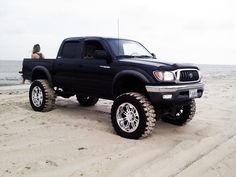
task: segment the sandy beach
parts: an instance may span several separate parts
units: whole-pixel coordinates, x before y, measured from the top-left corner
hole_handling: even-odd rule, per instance
[[[227,177],[236,177],[236,172],[236,70],[227,70],[227,72],[216,72],[204,73],[205,92],[202,98],[196,100],[197,104],[197,112],[193,120],[186,125],[181,127],[170,125],[159,120],[152,135],[147,138],[139,140],[131,140],[122,138],[115,134],[110,119],[110,109],[113,101],[101,100],[94,107],[81,107],[77,102],[75,97],[68,99],[58,97],[56,103],[56,108],[52,111],[43,113],[39,112],[35,112],[31,109],[28,98],[28,90],[29,85],[0,87],[0,177],[109,177],[218,177],[222,176]]]

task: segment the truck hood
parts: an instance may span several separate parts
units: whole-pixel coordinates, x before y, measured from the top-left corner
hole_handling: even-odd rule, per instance
[[[159,70],[173,70],[187,68],[191,68],[198,69],[198,67],[192,64],[186,64],[188,63],[183,64],[175,63],[168,63],[160,62],[156,59],[142,58],[134,58],[130,59],[119,59],[120,63],[126,64],[127,62],[130,65],[141,65],[139,64],[151,66],[158,67]]]

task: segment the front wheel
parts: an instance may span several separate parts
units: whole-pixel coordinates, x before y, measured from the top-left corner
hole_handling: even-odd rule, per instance
[[[192,120],[193,116],[194,117],[196,110],[196,105],[195,100],[191,100],[189,103],[183,106],[178,107],[175,112],[173,116],[173,114],[167,114],[162,116],[162,120],[165,122],[170,123],[172,124],[181,126]]]
[[[78,95],[79,94],[76,95],[77,101],[81,104],[79,105],[86,106],[92,106],[96,104],[98,102],[99,98],[95,97],[88,96]]]
[[[42,111],[44,112],[52,110],[55,104],[56,95],[54,90],[50,87],[48,81],[46,80],[35,80],[31,85],[30,87],[29,96],[30,103],[33,110],[38,111]]]
[[[156,123],[156,118],[155,120],[156,115],[154,109],[154,108],[151,103],[146,97],[139,93],[131,92],[133,93],[125,93],[116,98],[112,106],[111,112],[111,116],[112,124],[117,134],[123,137],[131,139],[137,139],[141,137],[145,137],[151,134],[154,127]]]

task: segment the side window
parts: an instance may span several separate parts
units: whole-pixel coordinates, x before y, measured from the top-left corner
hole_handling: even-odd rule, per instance
[[[80,58],[81,51],[80,42],[76,41],[69,41],[71,42],[66,42],[63,47],[61,57],[64,58],[72,58],[70,59],[76,58]]]
[[[93,59],[95,58],[95,54],[97,50],[104,51],[105,53],[105,50],[101,43],[99,41],[93,40],[88,40],[90,41],[85,41],[84,43],[83,58],[86,59]]]

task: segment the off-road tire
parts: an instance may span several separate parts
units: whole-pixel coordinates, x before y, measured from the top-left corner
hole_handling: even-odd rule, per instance
[[[154,108],[150,101],[143,95],[139,93],[133,92],[129,93],[125,93],[119,96],[115,99],[111,109],[111,118],[112,124],[117,134],[123,137],[131,139],[138,139],[142,137],[145,137],[151,134],[154,127],[155,127],[156,121],[156,116]],[[124,108],[126,103],[127,104],[131,106],[135,111],[133,111],[136,115],[140,116],[136,116],[139,121],[139,123],[135,124],[138,126],[132,132],[128,132],[122,129],[122,125],[118,125],[122,122],[118,123],[119,115],[119,111],[122,107],[122,111],[123,111],[127,108]],[[127,115],[128,114],[122,113],[121,116],[123,115]],[[128,125],[127,121],[126,120],[126,125]],[[123,125],[124,126],[125,124],[125,120]],[[124,105],[123,109],[122,105]],[[136,112],[137,110],[138,114]]]
[[[167,115],[163,116],[162,115],[162,120],[165,122],[175,125],[181,126],[186,124],[188,122],[192,120],[195,114],[196,110],[196,104],[194,99],[192,100],[188,103],[189,104],[183,106],[182,109],[183,112],[178,116]]]
[[[49,111],[53,109],[55,105],[56,94],[55,92],[50,86],[47,80],[40,80],[42,79],[33,81],[30,87],[29,94],[29,98],[31,106],[32,107],[34,111],[45,112]],[[39,94],[40,93],[41,93],[41,97],[39,99],[42,101],[37,100],[33,94],[35,95],[35,93],[37,98],[37,89]]]
[[[82,106],[92,106],[96,104],[98,102],[99,98],[95,97],[87,96],[80,95],[76,95],[77,100],[80,104]]]

